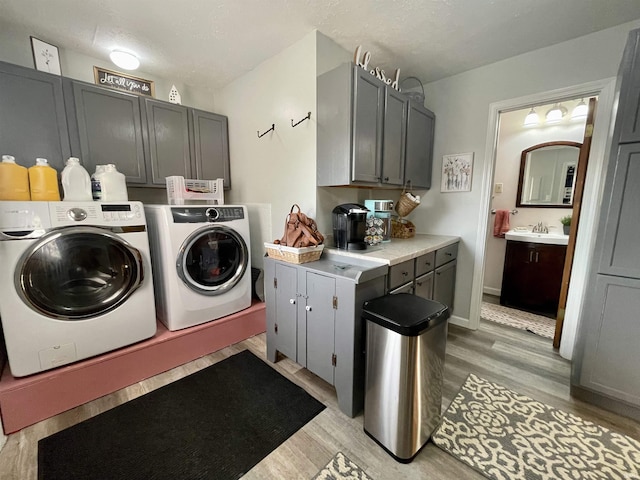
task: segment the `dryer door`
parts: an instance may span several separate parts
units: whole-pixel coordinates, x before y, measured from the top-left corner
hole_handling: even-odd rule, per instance
[[[32,309],[50,318],[72,321],[92,318],[113,310],[124,302],[143,282],[143,266],[141,253],[122,238],[108,230],[95,227],[68,227],[49,232],[32,244],[24,253],[19,261],[15,276],[15,286],[22,300]]]
[[[187,286],[196,292],[207,295],[219,295],[229,291],[241,280],[248,266],[249,254],[245,241],[239,233],[232,229],[224,226],[210,226],[196,231],[185,240],[178,254],[176,265],[178,275]]]

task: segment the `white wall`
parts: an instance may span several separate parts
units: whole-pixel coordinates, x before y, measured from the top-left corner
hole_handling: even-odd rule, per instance
[[[566,120],[557,125],[544,125],[528,128],[521,126],[529,109],[525,109],[501,114],[493,184],[503,183],[503,193],[493,193],[491,208],[512,210],[517,209],[518,213],[510,217],[511,228],[519,226],[530,227],[540,222],[547,224],[552,232],[562,232],[562,225],[559,220],[563,216],[571,214],[571,209],[516,207],[516,200],[521,158],[521,152],[531,146],[550,141],[566,141],[583,142],[585,121],[572,121],[568,119],[572,110],[570,108]],[[506,239],[493,237],[493,223],[496,217],[492,214],[489,219],[483,288],[485,293],[500,295],[506,243]],[[550,106],[535,109],[542,118]],[[563,105],[573,107],[577,101],[564,103]]]
[[[480,243],[479,222],[489,222],[489,211],[480,211],[482,195],[492,178],[482,178],[486,160],[489,106],[496,102],[608,78],[616,75],[629,29],[640,27],[640,21],[636,21],[515,57],[425,85],[426,105],[436,113],[434,157],[434,187],[424,195],[424,206],[412,220],[420,232],[461,236],[458,264],[455,305],[456,316],[469,319],[471,310],[472,287],[477,261],[485,253],[476,249],[476,244]],[[471,193],[439,193],[442,155],[474,151],[474,175]]]

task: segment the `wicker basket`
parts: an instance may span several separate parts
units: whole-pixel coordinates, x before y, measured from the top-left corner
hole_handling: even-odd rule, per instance
[[[414,237],[416,233],[415,229],[415,225],[411,222],[405,219],[398,219],[392,218],[391,233],[391,238],[403,238],[405,239]]]
[[[302,264],[318,260],[320,257],[324,248],[323,244],[311,247],[298,248],[269,243],[264,242],[264,245],[267,251],[269,257],[295,264]]]

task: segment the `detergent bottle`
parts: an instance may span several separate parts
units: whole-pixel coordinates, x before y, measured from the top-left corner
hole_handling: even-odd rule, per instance
[[[0,200],[27,201],[31,200],[29,188],[29,178],[27,168],[19,165],[15,163],[15,157],[8,155],[3,155],[0,165]]]
[[[92,201],[91,180],[89,174],[81,164],[79,159],[75,157],[70,157],[67,161],[61,175],[61,180],[64,193],[63,201]]]
[[[49,165],[47,159],[43,158],[36,158],[36,164],[28,169],[31,196],[31,200],[36,201],[60,201],[60,195],[58,181],[57,171]]]
[[[100,179],[102,195],[102,202],[117,202],[128,201],[128,193],[126,185],[126,179],[124,174],[117,171],[115,164],[109,164],[105,166],[105,170]]]

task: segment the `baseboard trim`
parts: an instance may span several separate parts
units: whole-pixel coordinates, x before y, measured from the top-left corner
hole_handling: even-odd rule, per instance
[[[450,324],[473,330],[475,330],[475,329],[471,327],[470,320],[467,318],[459,317],[454,315],[449,318],[449,322]]]
[[[501,294],[501,289],[494,288],[490,287],[483,287],[483,293],[486,294],[497,296],[499,297]]]

